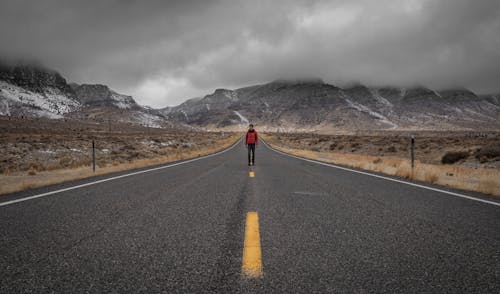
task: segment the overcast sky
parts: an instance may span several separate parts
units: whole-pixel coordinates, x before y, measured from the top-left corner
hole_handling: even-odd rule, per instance
[[[349,82],[360,82],[375,85],[406,86],[420,84],[438,89],[454,86],[464,86],[480,93],[500,92],[500,0],[390,0],[330,1],[234,1],[185,1],[104,0],[94,1],[44,0],[0,0],[0,56],[34,59],[61,72],[67,79],[80,83],[104,83],[121,93],[133,95],[140,104],[161,107],[178,104],[186,99],[207,94],[218,88],[233,88],[271,81],[280,78],[319,77],[328,82],[340,85]]]

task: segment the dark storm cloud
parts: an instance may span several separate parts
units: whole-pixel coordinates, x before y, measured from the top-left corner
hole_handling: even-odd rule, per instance
[[[3,56],[33,58],[59,70],[70,79],[79,82],[104,83],[121,92],[134,94],[140,103],[159,106],[176,104],[187,98],[206,93],[218,87],[236,87],[286,77],[321,77],[328,82],[339,83],[358,81],[363,83],[405,85],[422,84],[437,88],[461,85],[480,92],[500,92],[500,6],[497,1],[433,0],[285,1],[67,1],[60,0],[28,1],[3,1],[0,5],[0,52]]]

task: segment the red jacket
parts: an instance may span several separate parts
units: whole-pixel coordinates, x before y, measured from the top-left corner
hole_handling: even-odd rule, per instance
[[[254,144],[258,145],[258,136],[257,131],[254,130],[252,131],[249,130],[246,134],[246,137],[245,144]]]

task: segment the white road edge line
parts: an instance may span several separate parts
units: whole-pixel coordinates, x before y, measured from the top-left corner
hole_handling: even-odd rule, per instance
[[[199,160],[219,155],[233,149],[233,148],[239,144],[241,139],[237,139],[239,140],[231,146],[221,151],[211,154],[196,158],[191,159],[173,164],[158,167],[139,171],[112,177],[99,180],[79,185],[69,187],[57,190],[35,195],[17,199],[0,203],[0,207],[9,205],[30,200],[47,196],[59,193],[76,189],[101,183],[114,180],[136,175],[158,170],[164,169],[193,162]]]
[[[270,146],[261,139],[265,146],[275,152],[291,157],[301,160],[322,165],[356,173],[374,177],[386,180],[404,184],[425,189],[443,193],[458,197],[485,203],[493,205],[500,207],[500,203],[492,201],[482,199],[462,194],[444,190],[419,184],[414,183],[396,179],[366,172],[356,170],[336,165],[314,160],[304,158],[290,154],[277,150]]]

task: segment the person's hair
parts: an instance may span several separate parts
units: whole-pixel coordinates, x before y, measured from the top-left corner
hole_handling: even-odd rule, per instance
[[[254,125],[253,124],[249,124],[249,127],[253,127]]]

